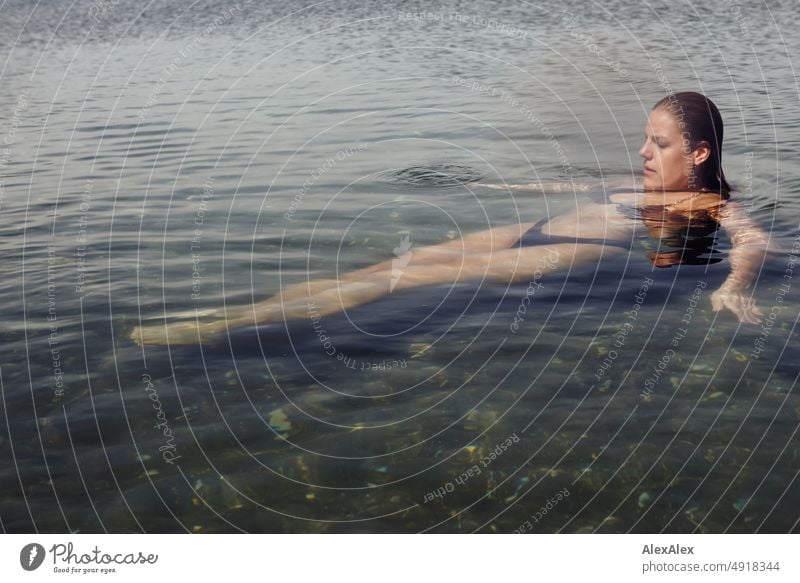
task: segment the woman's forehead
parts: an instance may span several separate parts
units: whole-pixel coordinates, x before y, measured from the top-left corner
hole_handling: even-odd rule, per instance
[[[680,133],[677,122],[672,114],[662,108],[658,108],[650,113],[646,125],[646,131],[655,135],[668,136]]]

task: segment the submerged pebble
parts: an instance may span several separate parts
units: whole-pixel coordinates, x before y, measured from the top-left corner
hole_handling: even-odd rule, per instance
[[[428,343],[411,343],[408,348],[408,352],[409,358],[414,359],[422,357],[424,355],[431,349],[432,345]]]
[[[690,369],[693,374],[706,374],[713,375],[715,371],[714,367],[707,364],[694,364]]]
[[[732,504],[732,507],[738,511],[742,511],[749,501],[749,498],[742,497],[738,499]]]
[[[607,516],[601,521],[601,526],[603,525],[607,525],[611,526],[615,525],[619,523],[619,519],[614,516]]]
[[[290,430],[292,429],[292,425],[284,411],[280,408],[279,408],[269,412],[269,426],[275,431],[276,435],[275,439],[281,440],[285,440],[288,438]]]

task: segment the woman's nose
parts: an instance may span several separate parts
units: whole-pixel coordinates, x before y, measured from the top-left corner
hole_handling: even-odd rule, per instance
[[[650,157],[648,148],[647,147],[647,143],[645,142],[640,148],[639,152],[638,153],[640,157],[647,159]]]

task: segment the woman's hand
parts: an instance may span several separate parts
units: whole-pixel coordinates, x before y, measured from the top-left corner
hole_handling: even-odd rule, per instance
[[[717,312],[725,308],[733,312],[742,323],[760,324],[763,313],[755,304],[755,301],[743,291],[735,288],[727,287],[723,285],[711,295],[711,299],[712,309]]]

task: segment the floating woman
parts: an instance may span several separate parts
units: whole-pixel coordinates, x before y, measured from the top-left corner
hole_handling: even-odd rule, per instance
[[[231,328],[308,318],[310,305],[319,317],[336,313],[376,300],[395,291],[427,285],[489,280],[507,283],[524,283],[535,273],[539,277],[632,250],[645,233],[657,241],[660,249],[647,253],[655,267],[716,262],[719,258],[703,258],[708,250],[708,237],[721,225],[731,242],[729,275],[710,298],[713,311],[730,310],[742,323],[758,323],[763,315],[748,292],[755,281],[770,246],[769,237],[731,196],[731,189],[721,168],[723,125],[717,106],[700,93],[686,92],[666,96],[654,106],[648,118],[639,155],[644,159],[643,191],[618,192],[598,201],[596,197],[571,212],[532,223],[515,224],[473,233],[456,240],[407,251],[404,255],[331,279],[304,282],[283,288],[277,295],[250,306],[197,312],[199,316],[214,318],[206,323],[198,320],[136,327],[130,337],[139,344],[191,344],[211,339]],[[593,191],[593,185],[535,183],[522,185],[481,184],[485,187],[540,192]]]

